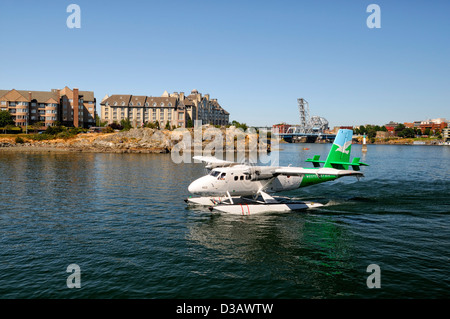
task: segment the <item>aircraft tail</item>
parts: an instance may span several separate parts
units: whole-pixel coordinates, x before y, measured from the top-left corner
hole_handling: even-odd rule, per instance
[[[320,167],[320,163],[324,163],[324,167],[339,169],[348,169],[349,165],[355,170],[359,170],[361,165],[368,166],[367,164],[360,162],[360,158],[354,158],[350,163],[350,156],[353,131],[349,129],[340,129],[337,134],[333,144],[326,160],[324,161],[319,160],[320,156],[316,155],[311,159],[305,160],[308,162],[312,162],[315,167]]]
[[[352,141],[353,131],[348,129],[340,129],[337,134],[333,144],[324,165],[324,167],[336,168],[341,169],[347,169],[349,165],[339,164],[337,163],[349,163],[350,158],[351,146]]]

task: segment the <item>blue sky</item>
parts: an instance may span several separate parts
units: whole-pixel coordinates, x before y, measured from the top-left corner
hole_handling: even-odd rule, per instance
[[[189,93],[193,89],[209,94],[231,113],[230,119],[253,125],[268,126],[281,122],[298,123],[297,97],[308,100],[311,114],[325,117],[332,125],[384,124],[390,121],[406,122],[442,117],[450,119],[450,1],[377,1],[344,0],[316,1],[133,1],[38,1],[2,0],[0,4],[0,36],[1,40],[0,89],[48,90],[65,86],[94,91],[98,104],[105,94],[161,95],[165,90]],[[68,29],[66,7],[73,2],[81,7],[81,29]],[[366,7],[373,2],[381,7],[381,29],[368,29]]]

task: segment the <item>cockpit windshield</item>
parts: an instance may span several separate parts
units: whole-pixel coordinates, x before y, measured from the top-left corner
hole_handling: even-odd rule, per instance
[[[211,171],[209,175],[214,176],[212,177],[216,177],[221,173],[218,171],[212,170],[214,171]]]
[[[217,177],[218,180],[224,180],[226,175],[227,174],[219,171],[212,170],[214,171],[211,171],[209,175],[214,176],[212,177]]]

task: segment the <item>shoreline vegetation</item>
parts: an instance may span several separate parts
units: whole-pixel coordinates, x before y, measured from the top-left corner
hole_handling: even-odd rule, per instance
[[[60,131],[54,131],[50,130],[39,134],[0,134],[0,151],[29,151],[60,152],[90,152],[113,153],[169,153],[178,143],[184,139],[183,135],[180,131],[163,129],[154,129],[145,127],[143,128],[133,128],[129,130],[107,133],[89,133],[82,129],[72,128]],[[442,140],[435,138],[411,138],[392,137],[388,138],[373,138],[367,141],[367,145],[443,145]],[[202,150],[215,141],[214,137],[209,136],[205,139],[205,128],[203,128],[202,141]],[[244,134],[242,130],[236,129],[232,133],[234,134],[233,145],[235,152],[237,149],[237,136]],[[230,146],[230,141],[225,140],[227,128],[220,128],[223,138],[223,147]],[[193,150],[194,144],[194,129],[191,128],[186,130],[190,133],[192,143],[191,147]],[[363,136],[354,138],[353,144],[362,144]],[[248,150],[249,140],[249,136],[245,137],[245,144],[246,150]],[[267,148],[270,152],[270,141]],[[279,143],[287,143],[282,140]],[[268,134],[268,139],[270,140],[270,134]]]
[[[224,151],[231,146],[238,150],[239,142],[244,141],[245,151],[249,149],[253,137],[258,138],[258,134],[251,135],[236,127],[221,128],[205,126],[202,129],[202,140],[197,142],[195,138],[194,128],[188,128],[181,131],[179,130],[162,129],[145,127],[141,128],[132,128],[127,130],[117,131],[110,130],[106,132],[89,132],[85,129],[71,128],[55,128],[49,127],[45,132],[28,134],[0,134],[0,151],[7,151],[82,152],[121,153],[170,153],[176,145],[182,153],[189,143],[184,144],[187,138],[186,133],[190,136],[190,148],[194,152],[194,147],[203,149],[217,145],[222,145]],[[267,138],[269,142],[261,145],[270,153],[270,133]],[[220,134],[218,142],[215,134]],[[231,136],[231,140],[227,139],[227,134]],[[211,127],[214,131],[207,131]],[[258,141],[254,144],[260,146]]]

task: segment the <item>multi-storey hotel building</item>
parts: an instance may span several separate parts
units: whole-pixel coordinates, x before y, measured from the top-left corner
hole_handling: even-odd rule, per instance
[[[79,91],[76,87],[72,90],[66,86],[63,90],[53,89],[50,91],[38,91],[18,90],[14,89],[10,90],[0,90],[0,110],[5,110],[10,112],[17,126],[24,126],[39,122],[43,122],[43,126],[54,126],[56,122],[60,122],[62,125],[80,127],[86,127],[95,126],[96,108],[96,100],[92,91]]]
[[[160,127],[164,127],[168,121],[171,126],[182,127],[186,127],[189,120],[201,120],[203,124],[223,125],[227,125],[229,121],[229,113],[222,108],[216,99],[210,99],[209,94],[203,95],[196,90],[192,90],[190,95],[185,96],[184,92],[170,94],[166,91],[160,97],[146,96],[124,95],[117,95],[105,96],[100,104],[101,106],[101,118],[109,124],[120,121],[128,118],[134,127],[138,127],[148,122],[159,122]]]

